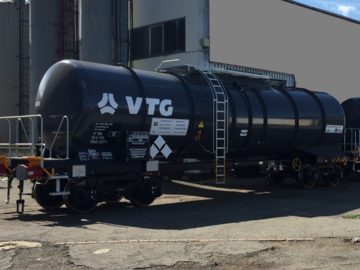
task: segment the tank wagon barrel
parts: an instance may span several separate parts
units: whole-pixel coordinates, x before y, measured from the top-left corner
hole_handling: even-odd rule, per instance
[[[228,139],[226,152],[229,157],[268,156],[277,156],[294,148],[337,145],[342,137],[342,129],[344,125],[344,112],[336,99],[325,93],[311,92],[305,89],[293,89],[289,91],[280,88],[276,89],[268,85],[245,85],[240,78],[217,75],[203,76],[203,72],[194,72],[187,80],[175,74],[146,72],[125,67],[115,67],[70,60],[58,63],[47,72],[39,88],[36,104],[37,113],[44,116],[44,140],[47,145],[51,144],[54,132],[58,127],[60,118],[66,114],[71,120],[70,129],[71,147],[125,147],[126,134],[130,131],[138,131],[149,132],[151,143],[161,136],[172,150],[168,155],[162,155],[164,159],[181,158],[212,158],[217,147],[215,146],[216,124],[218,136]],[[97,124],[106,125],[106,132],[98,132]],[[338,132],[326,129],[327,126],[339,126]],[[217,101],[214,101],[214,91],[227,93],[227,97],[223,94],[218,93]],[[111,136],[118,131],[118,137]],[[227,114],[223,122],[219,121]],[[211,89],[209,81],[213,84]]]
[[[337,164],[332,164],[332,159],[345,156],[346,152],[339,148],[346,122],[344,112],[338,101],[330,95],[299,88],[286,89],[265,76],[240,73],[231,71],[200,68],[186,65],[154,72],[135,70],[123,65],[111,66],[71,60],[64,60],[53,65],[44,76],[38,90],[35,107],[43,122],[42,127],[38,122],[38,131],[45,146],[39,149],[37,156],[29,158],[5,157],[3,173],[23,181],[29,178],[34,182],[34,197],[43,208],[59,208],[64,202],[68,208],[80,213],[92,210],[98,202],[116,203],[124,196],[135,205],[142,206],[150,205],[161,193],[160,178],[174,173],[195,170],[204,170],[214,174],[217,183],[224,183],[226,174],[232,172],[238,175],[245,175],[254,169],[263,173],[273,186],[279,186],[287,176],[297,178],[303,187],[310,189],[321,176],[334,186],[344,175],[343,168]],[[6,160],[10,160],[12,167],[6,166]],[[67,120],[67,125],[62,125],[63,118]]]

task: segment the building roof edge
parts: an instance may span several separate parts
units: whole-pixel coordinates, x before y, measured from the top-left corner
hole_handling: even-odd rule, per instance
[[[360,21],[353,19],[331,12],[317,8],[304,4],[291,0],[281,0],[285,2],[286,2],[306,8],[319,12],[335,17],[348,21],[355,23],[360,25]]]

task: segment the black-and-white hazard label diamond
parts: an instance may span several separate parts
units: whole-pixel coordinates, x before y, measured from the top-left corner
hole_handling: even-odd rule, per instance
[[[166,157],[164,158],[168,158],[172,151],[160,134],[150,149],[150,156],[153,158],[160,152]]]

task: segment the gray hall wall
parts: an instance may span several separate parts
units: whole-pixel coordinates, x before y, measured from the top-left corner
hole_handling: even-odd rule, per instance
[[[360,97],[360,89],[358,81],[360,73],[360,24],[355,23],[336,17],[280,0],[210,0],[210,61],[250,67],[288,73],[295,74],[297,86],[331,94],[341,102],[352,97]]]

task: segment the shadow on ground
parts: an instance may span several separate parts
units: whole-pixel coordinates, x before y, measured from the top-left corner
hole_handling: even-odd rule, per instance
[[[344,181],[337,187],[331,187],[324,184],[318,184],[313,190],[306,190],[299,188],[296,182],[290,179],[286,180],[284,187],[277,189],[270,187],[264,180],[258,179],[242,180],[218,187],[214,187],[207,185],[194,187],[172,182],[163,182],[163,196],[152,205],[144,208],[133,207],[126,200],[115,204],[99,204],[92,212],[85,214],[78,214],[72,213],[64,207],[55,211],[48,211],[40,210],[40,206],[33,204],[27,211],[25,205],[25,214],[21,215],[14,214],[14,210],[5,211],[2,218],[6,220],[19,220],[25,223],[37,221],[50,221],[51,225],[43,225],[54,227],[60,226],[67,227],[82,226],[97,223],[124,227],[133,227],[164,230],[180,230],[224,224],[267,219],[272,218],[290,216],[309,217],[330,216],[337,215],[360,208],[360,198],[358,194],[360,183],[359,179],[351,179]]]

